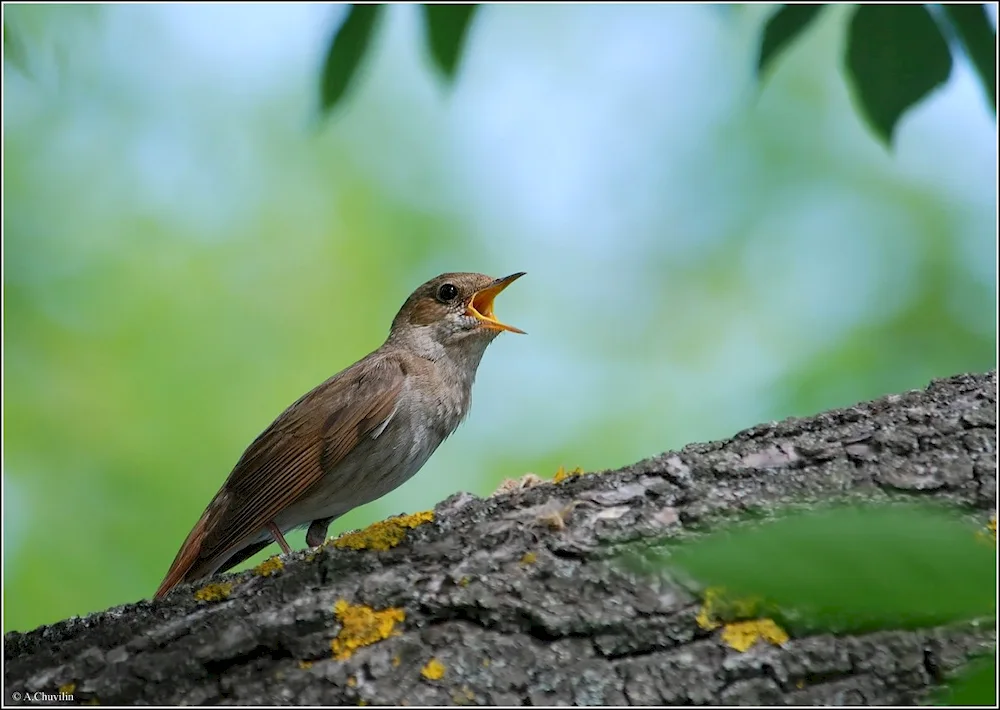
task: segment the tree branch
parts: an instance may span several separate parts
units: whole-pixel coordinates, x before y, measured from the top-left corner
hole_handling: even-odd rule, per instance
[[[160,603],[146,601],[4,637],[6,694],[68,691],[76,702],[184,704],[234,703],[367,704],[898,704],[915,702],[971,652],[995,642],[992,629],[958,628],[794,638],[781,647],[759,642],[743,653],[726,646],[719,630],[705,630],[696,623],[699,601],[669,580],[644,576],[615,562],[626,543],[687,534],[741,512],[846,498],[869,501],[914,496],[952,503],[987,521],[996,498],[996,372],[938,380],[926,388],[815,416],[756,426],[725,441],[693,445],[614,471],[578,476],[484,499],[462,493],[441,502],[429,523],[413,518],[381,526],[315,553],[299,552],[253,571],[218,578],[206,587],[181,586]]]

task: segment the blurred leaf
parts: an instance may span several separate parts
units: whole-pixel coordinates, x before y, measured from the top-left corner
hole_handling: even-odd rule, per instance
[[[910,506],[840,507],[806,513],[796,513],[770,523],[744,526],[680,546],[671,554],[671,562],[705,585],[725,587],[733,596],[759,595],[778,606],[803,613],[805,619],[830,630],[925,626],[995,614],[995,548],[976,537],[976,527],[936,509]]]
[[[3,21],[3,58],[23,74],[29,76],[27,51],[23,40],[19,32],[11,27],[7,21]]]
[[[949,683],[945,690],[936,700],[934,704],[955,706],[959,705],[996,706],[996,655],[990,657],[974,659],[968,665],[964,667],[955,679]]]
[[[370,42],[377,20],[383,9],[383,5],[352,5],[346,18],[332,38],[323,69],[321,87],[321,112],[330,112],[345,94],[363,59]]]
[[[758,75],[762,75],[767,69],[771,62],[803,31],[809,26],[823,8],[824,4],[812,4],[810,5],[784,5],[770,17],[764,29],[757,66]]]
[[[899,119],[907,110],[948,79],[952,64],[949,47],[937,24],[924,5],[862,5],[855,12],[850,24],[846,61],[848,74],[863,114],[879,136],[887,145],[891,145],[894,130]]]
[[[454,79],[462,52],[467,32],[478,6],[474,4],[458,5],[431,5],[422,5],[424,11],[427,41],[434,62],[448,80]]]
[[[961,5],[943,4],[942,8],[955,30],[982,84],[991,108],[995,115],[997,110],[996,101],[996,37],[984,5]]]

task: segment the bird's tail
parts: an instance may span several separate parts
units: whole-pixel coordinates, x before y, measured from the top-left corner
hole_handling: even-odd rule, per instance
[[[198,569],[202,567],[201,560],[202,543],[207,529],[210,510],[206,510],[190,532],[177,554],[166,575],[156,592],[154,598],[160,599],[171,589],[178,584],[204,576],[205,572]]]

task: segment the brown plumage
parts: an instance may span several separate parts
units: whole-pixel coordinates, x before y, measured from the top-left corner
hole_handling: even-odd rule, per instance
[[[521,332],[494,319],[492,305],[495,296],[523,273],[495,280],[481,274],[441,274],[414,291],[395,317],[386,342],[371,354],[326,381],[293,403],[248,447],[183,544],[155,595],[160,598],[176,585],[232,568],[275,540],[286,549],[283,533],[310,523],[306,541],[313,547],[324,542],[329,523],[347,511],[384,495],[414,475],[442,441],[453,432],[468,411],[475,373],[487,345],[503,330]]]

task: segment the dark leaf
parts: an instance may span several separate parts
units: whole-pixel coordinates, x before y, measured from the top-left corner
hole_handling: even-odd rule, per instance
[[[945,83],[950,75],[952,60],[948,44],[935,21],[924,5],[862,5],[856,10],[850,23],[846,63],[846,69],[861,111],[880,138],[890,146],[897,122],[904,113],[933,90]]]
[[[28,67],[28,54],[20,33],[10,26],[8,22],[4,21],[3,26],[3,37],[4,59],[26,76],[29,74]]]
[[[810,5],[784,5],[770,17],[763,32],[759,56],[757,65],[758,75],[762,75],[774,59],[803,31],[812,23],[824,6],[820,3]]]
[[[468,5],[428,5],[423,5],[428,46],[434,62],[447,79],[454,79],[461,56],[467,32],[478,6],[474,4]]]
[[[989,657],[975,659],[962,669],[955,679],[949,683],[946,689],[937,700],[935,704],[948,705],[960,705],[989,706],[996,707],[996,655]]]
[[[383,9],[383,5],[352,5],[345,20],[331,39],[322,74],[320,104],[322,113],[333,109],[346,93],[364,57],[371,40],[377,20]]]
[[[995,614],[995,546],[966,522],[937,509],[910,506],[858,507],[840,507],[808,513],[796,513],[769,523],[739,526],[678,547],[671,555],[671,563],[707,586],[723,586],[731,596],[759,597],[790,611],[807,626],[835,631],[926,626]]]
[[[980,80],[994,114],[997,110],[996,99],[996,37],[984,5],[963,5],[943,4],[942,8],[955,30]]]

